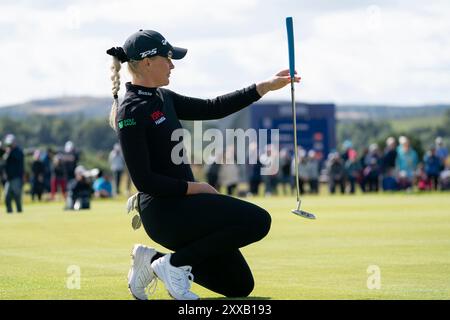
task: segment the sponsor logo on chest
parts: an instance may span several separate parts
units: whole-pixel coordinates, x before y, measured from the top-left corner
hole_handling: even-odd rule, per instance
[[[151,118],[154,122],[157,126],[158,125],[167,119],[165,118],[164,114],[161,111],[157,110],[158,111],[154,111],[151,115]]]

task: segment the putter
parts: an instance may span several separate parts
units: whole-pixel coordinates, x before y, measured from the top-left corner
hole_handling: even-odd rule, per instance
[[[289,68],[291,83],[291,96],[293,119],[294,141],[294,156],[296,184],[297,205],[296,209],[291,210],[291,212],[299,216],[309,219],[316,219],[315,215],[311,213],[301,210],[301,202],[299,188],[299,181],[298,154],[297,137],[296,116],[295,93],[294,85],[295,69],[294,41],[293,28],[293,21],[292,17],[286,17],[286,23],[288,40],[289,58]]]

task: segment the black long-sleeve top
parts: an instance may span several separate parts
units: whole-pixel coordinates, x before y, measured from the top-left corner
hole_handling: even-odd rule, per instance
[[[240,110],[260,99],[255,84],[243,89],[212,99],[201,99],[183,96],[166,89],[156,88],[149,88],[126,83],[127,92],[124,99],[119,108],[117,116],[118,137],[123,151],[124,158],[133,182],[139,191],[152,197],[182,196],[186,194],[189,181],[195,181],[190,165],[185,163],[174,164],[171,158],[172,149],[181,141],[171,141],[171,135],[174,130],[182,128],[180,120],[208,120],[222,118]]]
[[[22,149],[17,146],[14,146],[7,156],[5,169],[7,177],[9,181],[13,179],[18,178],[22,179],[24,174],[24,155]]]

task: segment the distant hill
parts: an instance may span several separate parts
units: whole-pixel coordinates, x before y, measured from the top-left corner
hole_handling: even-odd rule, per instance
[[[0,107],[0,116],[8,116],[14,118],[22,118],[34,114],[59,116],[64,117],[82,113],[85,118],[102,118],[108,116],[112,102],[112,98],[99,98],[83,96],[81,97],[66,97],[37,100],[15,105]]]
[[[336,110],[336,117],[340,120],[350,120],[370,119],[374,120],[383,119],[389,120],[418,118],[427,117],[427,118],[434,117],[438,117],[444,114],[446,110],[450,110],[450,104],[443,104],[439,105],[427,105],[410,107],[412,106],[387,106],[383,105],[377,106],[351,105],[337,105]]]
[[[108,97],[100,98],[85,96],[79,97],[64,97],[36,100],[20,104],[0,107],[0,116],[9,116],[15,118],[20,118],[35,114],[46,115],[52,115],[64,117],[76,114],[81,114],[86,118],[103,118],[108,117],[112,100]],[[414,107],[406,106],[403,107],[382,105],[378,106],[350,105],[336,105],[336,115],[339,120],[348,121],[364,119],[398,119],[428,117],[440,117],[446,110],[450,109],[450,104],[446,105],[434,105]],[[265,103],[263,101],[258,103]]]

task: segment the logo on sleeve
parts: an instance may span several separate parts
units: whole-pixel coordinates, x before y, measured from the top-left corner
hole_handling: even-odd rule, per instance
[[[136,126],[136,122],[134,118],[129,118],[131,119],[125,119],[118,121],[118,125],[119,129],[123,129],[124,127],[135,126]]]
[[[164,114],[160,111],[158,110],[154,112],[151,115],[152,120],[154,121],[156,125],[158,125],[167,119],[165,118]]]

